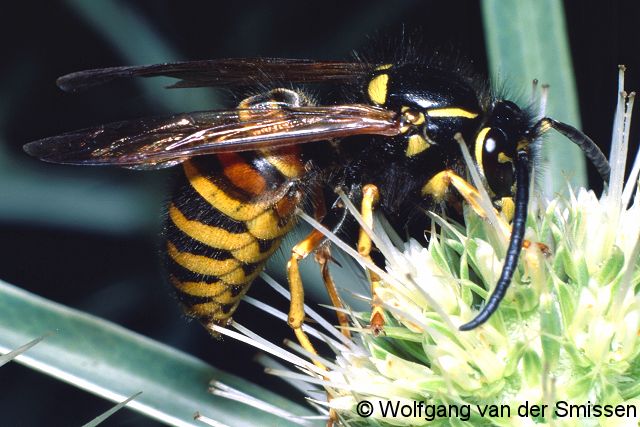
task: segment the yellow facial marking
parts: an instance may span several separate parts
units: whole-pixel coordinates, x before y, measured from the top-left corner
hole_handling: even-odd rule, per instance
[[[375,68],[376,71],[386,70],[391,68],[394,65],[392,64],[384,64]]]
[[[478,134],[476,138],[474,149],[475,158],[479,168],[480,172],[484,175],[484,171],[483,167],[482,156],[484,145],[485,138],[487,134],[491,128],[489,127],[484,127]]]
[[[246,246],[253,243],[257,245],[255,238],[250,233],[232,233],[222,228],[217,227],[204,224],[198,221],[188,219],[172,204],[169,208],[169,216],[171,220],[180,230],[193,239],[213,248],[228,250],[235,250]]]
[[[389,74],[380,74],[372,79],[369,83],[368,88],[368,93],[369,97],[375,104],[382,105],[386,102],[387,92],[387,87],[389,79]]]
[[[422,135],[418,134],[413,134],[408,139],[408,144],[405,153],[407,157],[412,157],[428,149],[430,145]]]
[[[512,197],[503,197],[500,202],[502,215],[503,214],[508,222],[511,222],[513,218],[515,210],[515,204]]]
[[[498,155],[498,162],[500,163],[504,163],[513,162],[513,159],[502,152],[501,151]]]
[[[195,273],[200,274],[220,277],[222,275],[226,275],[235,270],[239,269],[240,265],[238,261],[232,258],[224,260],[217,260],[205,256],[193,254],[186,252],[180,252],[170,241],[167,245],[167,251],[169,256],[179,265]]]
[[[475,113],[461,108],[449,107],[439,108],[427,110],[427,115],[431,117],[460,117],[472,119],[477,117],[479,113]]]

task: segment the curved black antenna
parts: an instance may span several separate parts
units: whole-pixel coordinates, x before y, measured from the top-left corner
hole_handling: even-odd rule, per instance
[[[474,329],[487,321],[496,310],[506,293],[517,265],[520,252],[522,248],[525,233],[529,195],[530,178],[529,171],[529,157],[527,152],[523,151],[519,151],[517,156],[516,167],[516,181],[517,185],[515,197],[515,208],[510,239],[504,263],[500,277],[493,292],[480,312],[473,320],[459,327],[459,331],[466,331]]]
[[[611,169],[608,161],[605,156],[596,144],[586,135],[577,129],[565,123],[560,122],[550,118],[543,118],[533,127],[534,133],[546,127],[551,127],[566,137],[581,149],[596,168],[605,183],[608,183]]]

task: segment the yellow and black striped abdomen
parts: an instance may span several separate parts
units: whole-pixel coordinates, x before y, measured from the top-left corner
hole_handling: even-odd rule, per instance
[[[188,315],[197,318],[205,323],[212,322],[224,324],[228,321],[251,283],[262,270],[268,258],[277,250],[283,237],[293,227],[295,220],[294,212],[302,197],[298,183],[304,172],[298,149],[294,147],[270,153],[253,152],[220,154],[193,158],[183,163],[184,175],[169,205],[166,229],[167,261],[170,279]]]

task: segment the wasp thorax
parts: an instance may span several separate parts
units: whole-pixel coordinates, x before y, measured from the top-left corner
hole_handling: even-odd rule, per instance
[[[377,69],[369,80],[366,92],[370,102],[400,112],[403,125],[401,131],[407,140],[406,155],[410,157],[420,154],[431,146],[453,143],[455,134],[461,131],[463,135],[472,135],[478,127],[482,112],[477,93],[471,85],[462,78],[447,72],[419,64],[404,64]]]

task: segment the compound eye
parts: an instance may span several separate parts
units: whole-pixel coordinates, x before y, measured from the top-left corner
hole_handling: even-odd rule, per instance
[[[506,148],[506,143],[507,137],[505,133],[499,128],[490,128],[485,137],[483,143],[483,156],[486,157],[497,156],[499,152],[503,152]]]
[[[503,130],[499,128],[484,128],[478,135],[476,143],[476,160],[488,183],[490,188],[495,195],[500,197],[510,195],[513,183],[514,169],[513,158],[507,136]]]

